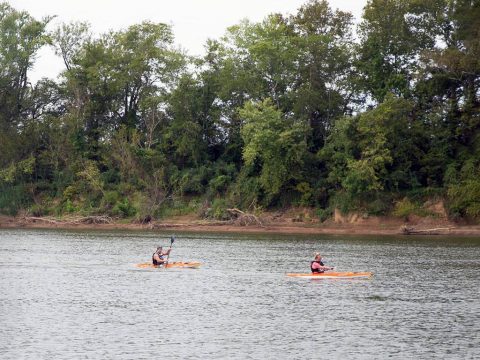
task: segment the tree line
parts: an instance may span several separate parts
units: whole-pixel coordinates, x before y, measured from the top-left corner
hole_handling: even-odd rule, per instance
[[[271,14],[258,23],[245,20],[227,29],[223,37],[206,41],[204,56],[192,57],[175,46],[172,26],[160,23],[145,22],[94,37],[87,23],[75,22],[48,29],[53,16],[39,20],[4,3],[0,3],[0,211],[9,215],[24,210],[36,215],[58,215],[70,213],[105,214],[142,220],[189,212],[220,219],[227,217],[226,208],[235,207],[250,211],[292,206],[314,207],[323,221],[336,209],[374,214],[404,214],[425,211],[421,205],[428,198],[444,198],[451,216],[476,219],[480,214],[480,0],[369,0],[358,24],[349,12],[332,9],[326,0],[309,0],[292,15]],[[63,59],[64,68],[57,80],[44,78],[33,84],[28,77],[40,48],[50,46]]]

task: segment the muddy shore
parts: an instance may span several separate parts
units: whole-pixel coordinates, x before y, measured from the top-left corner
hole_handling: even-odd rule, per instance
[[[306,234],[357,235],[439,235],[462,236],[480,236],[480,225],[461,225],[443,220],[431,219],[416,221],[401,221],[397,219],[385,218],[373,218],[366,221],[354,223],[337,223],[330,221],[323,223],[307,222],[295,222],[290,219],[282,219],[265,223],[261,225],[256,224],[244,226],[227,222],[198,220],[190,217],[180,217],[154,221],[144,224],[132,222],[116,221],[105,223],[80,223],[60,219],[15,217],[0,216],[0,228],[77,229],[162,231],[195,232],[267,233],[282,234]]]

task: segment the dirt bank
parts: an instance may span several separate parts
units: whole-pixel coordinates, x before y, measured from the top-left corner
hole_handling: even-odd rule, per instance
[[[447,235],[480,236],[480,225],[460,225],[443,219],[427,218],[419,218],[406,221],[394,218],[370,218],[349,222],[338,223],[332,220],[321,223],[317,221],[301,219],[297,217],[280,216],[269,218],[263,217],[261,224],[241,225],[229,222],[209,221],[201,220],[193,216],[174,217],[160,221],[152,221],[144,224],[114,220],[100,223],[93,221],[80,222],[69,219],[62,219],[0,216],[0,228],[47,228],[70,229],[103,229],[169,231],[204,232],[225,232],[295,234],[329,234],[374,235]]]

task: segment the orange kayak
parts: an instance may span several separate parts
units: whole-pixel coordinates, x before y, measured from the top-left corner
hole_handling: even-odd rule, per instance
[[[312,279],[341,279],[346,278],[344,279],[353,278],[369,278],[373,276],[373,272],[336,272],[328,271],[330,272],[318,273],[287,273],[286,275],[290,277],[296,277]]]
[[[154,265],[151,263],[142,263],[136,264],[136,267],[143,268],[198,268],[201,264],[202,263],[196,261],[192,261],[190,262],[170,262],[165,265]]]

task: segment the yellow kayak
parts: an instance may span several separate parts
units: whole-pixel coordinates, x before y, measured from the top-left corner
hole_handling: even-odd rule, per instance
[[[193,261],[189,262],[170,262],[165,265],[153,265],[151,262],[147,263],[142,263],[136,264],[136,267],[141,268],[198,268],[201,264],[202,263],[196,261]]]
[[[291,277],[295,277],[313,279],[337,279],[360,278],[369,278],[373,276],[373,272],[336,272],[328,271],[330,272],[318,273],[287,273],[286,276]]]

